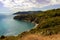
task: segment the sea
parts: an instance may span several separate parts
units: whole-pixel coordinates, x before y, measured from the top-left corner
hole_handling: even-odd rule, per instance
[[[20,20],[19,22],[19,20],[15,20],[14,17],[14,15],[0,15],[0,36],[4,35],[7,36],[14,36],[19,34],[25,31],[32,29],[35,25],[34,23],[33,25],[33,23]]]

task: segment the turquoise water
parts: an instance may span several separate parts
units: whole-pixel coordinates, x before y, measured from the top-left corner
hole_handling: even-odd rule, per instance
[[[34,26],[35,25],[29,22],[22,21],[18,21],[13,19],[13,16],[8,16],[2,19],[0,19],[0,35],[11,36],[12,35],[16,35],[20,34],[20,33],[25,31],[28,30],[32,29]]]

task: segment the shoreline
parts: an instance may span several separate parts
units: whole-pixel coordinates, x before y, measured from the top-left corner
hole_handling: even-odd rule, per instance
[[[34,28],[33,29],[37,27],[39,24],[35,24]]]
[[[33,21],[34,22],[30,22],[36,25],[34,26],[33,29],[37,27],[39,24],[38,24]],[[23,20],[29,22],[31,21]]]
[[[33,21],[34,22],[30,22],[35,25],[34,27],[28,30],[25,30],[28,32],[32,29],[36,28],[39,24],[38,24]],[[25,20],[24,20],[22,21],[29,22],[31,21]],[[22,33],[23,33],[23,32],[22,31]]]
[[[33,29],[37,27],[39,24],[35,22],[31,22],[36,25],[33,27]]]
[[[39,24],[35,24],[35,25],[32,29],[33,29],[37,27]],[[27,30],[28,33],[31,29],[29,30]],[[22,33],[23,33],[23,32],[22,31]]]

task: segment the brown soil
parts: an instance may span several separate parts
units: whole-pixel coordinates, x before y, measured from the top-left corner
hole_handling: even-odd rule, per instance
[[[25,36],[20,39],[17,40],[60,40],[60,34],[53,35],[49,36],[45,36],[34,34],[29,34]]]

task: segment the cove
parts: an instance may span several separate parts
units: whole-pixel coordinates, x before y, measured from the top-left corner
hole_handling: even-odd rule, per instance
[[[19,34],[25,31],[32,29],[32,28],[36,25],[30,22],[21,21],[15,20],[12,18],[15,16],[8,16],[2,19],[0,19],[0,37],[1,35],[10,36],[14,36]]]

